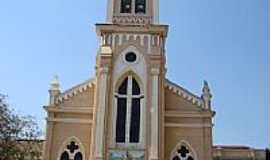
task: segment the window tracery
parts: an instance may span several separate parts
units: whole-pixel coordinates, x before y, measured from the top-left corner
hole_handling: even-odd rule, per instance
[[[140,142],[141,112],[141,98],[142,100],[143,96],[141,93],[141,89],[139,85],[134,76],[130,75],[129,74],[122,82],[118,89],[118,91],[116,94],[117,105],[116,124],[116,143],[138,143]]]
[[[83,157],[84,150],[81,144],[73,137],[74,138],[70,138],[68,142],[67,140],[62,146],[62,149],[60,151],[59,160],[83,160],[84,156]]]
[[[182,145],[178,146],[174,152],[172,157],[171,160],[194,160],[195,158],[194,159],[194,154],[191,149],[191,148],[184,144],[180,144]]]

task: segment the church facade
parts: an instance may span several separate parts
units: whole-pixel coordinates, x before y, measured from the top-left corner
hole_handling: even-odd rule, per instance
[[[47,119],[46,138],[43,154],[43,160],[200,160],[225,159],[266,160],[265,151],[241,146],[214,146],[212,132],[213,126],[212,119],[215,114],[211,107],[211,100],[212,96],[207,81],[203,84],[202,94],[197,96],[166,78],[166,54],[165,49],[168,26],[159,24],[159,0],[108,0],[107,19],[106,23],[96,25],[97,36],[100,40],[99,49],[96,58],[96,76],[66,91],[61,92],[58,80],[54,78],[49,89],[50,99],[49,105],[45,107],[48,115]]]

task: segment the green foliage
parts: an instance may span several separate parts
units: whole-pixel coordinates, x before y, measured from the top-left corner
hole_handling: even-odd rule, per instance
[[[39,160],[41,157],[41,150],[42,142],[37,139],[42,135],[33,117],[29,116],[21,116],[15,113],[10,109],[5,96],[0,94],[0,160]]]

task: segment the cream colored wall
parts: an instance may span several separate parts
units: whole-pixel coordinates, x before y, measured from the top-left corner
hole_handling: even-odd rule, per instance
[[[45,145],[45,150],[44,160],[57,160],[61,147],[66,140],[72,137],[75,137],[79,139],[83,145],[85,152],[85,158],[88,159],[90,154],[92,144],[91,142],[92,138],[93,122],[93,113],[95,106],[94,107],[95,86],[87,89],[82,92],[75,94],[67,99],[64,100],[56,106],[49,106],[47,110],[48,110],[47,126],[47,137]]]
[[[197,156],[198,156],[198,160],[211,160],[212,158],[212,115],[210,111],[204,110],[201,108],[184,99],[180,96],[165,88],[165,112],[167,113],[165,117],[165,160],[170,160],[173,149],[182,141],[188,142],[195,151]]]
[[[166,110],[170,111],[168,110],[181,111],[200,111],[203,109],[196,106],[185,99],[184,99],[175,93],[174,93],[170,90],[169,89],[165,89],[166,109]]]
[[[62,145],[68,138],[73,137],[73,136],[79,138],[84,147],[86,159],[88,159],[90,154],[90,150],[91,138],[92,132],[91,134],[92,129],[91,125],[87,124],[66,123],[65,123],[55,123],[52,137],[51,156],[51,160],[58,160],[59,152]]]

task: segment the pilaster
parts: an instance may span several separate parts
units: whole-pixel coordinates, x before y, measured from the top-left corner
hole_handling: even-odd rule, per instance
[[[53,124],[54,123],[47,120],[46,133],[46,138],[45,145],[42,147],[44,147],[43,150],[43,156],[42,154],[43,160],[49,160],[51,159],[50,154],[51,156],[52,140]]]
[[[160,69],[158,68],[153,68],[151,69],[152,87],[152,95],[151,100],[152,98],[151,115],[151,134],[150,153],[150,160],[158,160],[159,158],[159,123],[158,125],[159,121],[159,79]]]
[[[98,82],[97,91],[98,92],[97,99],[96,118],[96,122],[95,126],[96,126],[95,132],[96,130],[95,137],[95,150],[94,159],[97,160],[103,160],[104,158],[105,138],[105,126],[106,118],[105,118],[107,99],[107,91],[108,85],[107,87],[109,68],[107,67],[103,67],[98,70],[98,79],[97,84]]]

